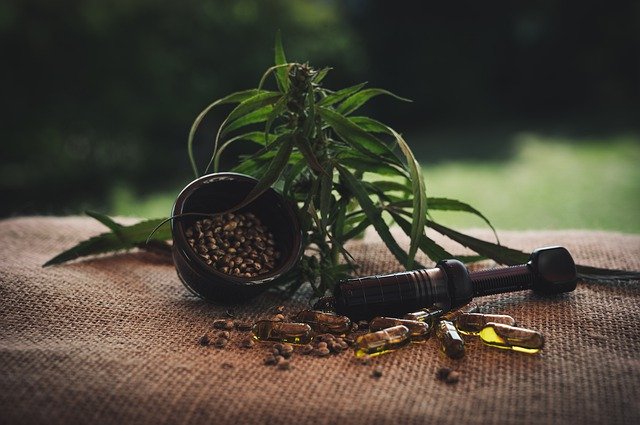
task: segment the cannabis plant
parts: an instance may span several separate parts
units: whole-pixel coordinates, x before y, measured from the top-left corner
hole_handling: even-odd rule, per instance
[[[420,249],[434,261],[456,257],[424,234],[428,226],[477,252],[479,256],[458,258],[466,262],[488,257],[505,264],[525,263],[529,255],[522,252],[470,237],[435,222],[429,214],[435,210],[462,211],[478,215],[493,229],[487,219],[470,205],[453,199],[428,197],[420,165],[402,135],[382,122],[359,114],[359,109],[375,96],[388,95],[402,101],[408,101],[380,88],[366,88],[364,83],[333,91],[322,84],[331,68],[316,69],[306,63],[287,62],[279,35],[275,47],[275,65],[266,70],[256,88],[231,94],[210,104],[195,119],[188,136],[188,153],[195,177],[219,170],[221,156],[232,144],[241,143],[254,145],[254,153],[241,158],[232,170],[258,178],[258,184],[235,209],[248,205],[270,187],[276,187],[295,207],[303,233],[305,251],[297,266],[280,284],[291,294],[308,281],[317,295],[322,295],[338,281],[356,270],[357,264],[345,247],[347,242],[362,235],[371,225],[395,258],[407,269],[421,266],[414,259]],[[132,247],[145,247],[144,240],[155,227],[152,241],[163,241],[171,238],[168,226],[161,226],[164,220],[150,220],[128,227],[121,226],[106,216],[91,213],[112,231],[88,240],[52,259],[48,264],[59,263],[79,256]],[[195,134],[206,115],[216,106],[235,105],[216,131],[209,163],[201,171],[192,150]],[[389,229],[394,222],[409,237],[410,243],[407,252],[400,246]]]

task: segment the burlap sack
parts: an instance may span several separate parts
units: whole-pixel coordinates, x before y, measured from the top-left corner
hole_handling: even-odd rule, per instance
[[[237,346],[243,335],[234,331],[228,348],[201,347],[196,340],[230,308],[202,301],[188,294],[165,257],[141,252],[107,256],[44,269],[40,266],[55,254],[104,229],[90,218],[18,218],[0,222],[2,265],[0,275],[0,423],[141,423],[387,424],[600,423],[640,423],[640,313],[638,284],[579,284],[575,292],[551,300],[523,292],[478,299],[482,311],[510,314],[523,326],[542,331],[547,343],[541,355],[526,355],[486,347],[476,339],[468,340],[466,357],[456,361],[444,357],[434,339],[377,358],[373,364],[383,366],[383,377],[372,378],[373,367],[356,364],[350,351],[324,359],[294,354],[289,372],[262,365],[269,343],[245,350]],[[500,232],[504,244],[526,250],[550,244],[564,244],[581,264],[640,270],[640,237],[606,232],[565,231],[561,232]],[[306,306],[308,292],[284,303],[272,293],[231,309],[234,314],[247,321],[271,315],[270,307],[282,304],[290,314]],[[370,240],[349,247],[362,266],[361,274],[400,270],[380,243]],[[436,370],[445,365],[461,372],[461,381],[451,386],[435,379]],[[452,251],[462,253],[454,244],[440,238]],[[490,239],[490,233],[476,230],[475,235]]]

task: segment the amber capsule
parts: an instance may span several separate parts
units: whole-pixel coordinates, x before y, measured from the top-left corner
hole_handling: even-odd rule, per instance
[[[298,322],[306,323],[310,325],[314,331],[321,333],[329,333],[343,335],[350,331],[351,326],[351,322],[349,318],[345,316],[341,316],[320,311],[308,310],[303,310],[295,317]]]
[[[464,341],[451,321],[445,320],[441,320],[438,324],[436,330],[436,335],[441,343],[441,349],[449,358],[458,359],[463,357],[465,353],[464,345]]]
[[[431,327],[433,327],[437,319],[444,313],[444,309],[423,309],[418,311],[406,314],[403,317],[403,319],[417,321],[427,323]]]
[[[308,344],[312,338],[312,329],[307,323],[296,323],[277,321],[262,320],[255,323],[252,329],[254,338],[259,341],[271,341],[284,342],[294,344]]]
[[[395,326],[402,325],[406,326],[409,330],[410,337],[412,342],[422,342],[429,338],[431,329],[428,323],[412,320],[383,317],[375,317],[369,324],[370,331],[378,331]]]
[[[505,349],[531,354],[535,354],[543,348],[544,342],[544,338],[542,334],[536,331],[524,328],[516,327],[498,323],[488,323],[479,333],[481,340],[486,344],[490,346]]]
[[[357,338],[354,344],[355,357],[374,356],[395,350],[404,346],[410,342],[409,329],[403,325],[388,328],[380,331],[365,334]]]
[[[459,332],[465,335],[476,335],[490,322],[503,324],[513,326],[517,323],[513,317],[506,315],[491,314],[471,313],[463,313],[456,318],[455,325]]]

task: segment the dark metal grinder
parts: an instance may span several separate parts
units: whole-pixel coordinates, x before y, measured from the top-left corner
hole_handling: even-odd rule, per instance
[[[429,307],[436,307],[445,311],[459,307],[468,303],[475,297],[531,289],[536,293],[549,295],[573,291],[576,287],[577,279],[575,263],[570,253],[563,247],[555,246],[537,249],[532,253],[528,262],[522,265],[471,272],[458,260],[445,260],[438,262],[435,268],[356,278],[339,281],[335,288],[333,306],[338,314],[347,316],[354,320],[367,319],[377,316],[399,317],[405,313]]]

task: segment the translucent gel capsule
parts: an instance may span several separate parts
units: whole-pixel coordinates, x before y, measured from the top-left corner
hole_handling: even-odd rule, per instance
[[[441,320],[438,324],[436,330],[436,335],[441,343],[441,349],[449,358],[458,359],[463,357],[465,353],[464,345],[464,341],[451,321],[445,320]]]
[[[410,342],[409,333],[409,329],[405,326],[402,325],[389,328],[379,331],[363,335],[357,338],[354,345],[354,349],[356,357],[374,356],[398,349],[404,346]]]
[[[428,323],[412,320],[383,317],[376,317],[369,322],[369,329],[372,331],[378,331],[395,326],[402,325],[406,326],[409,330],[409,334],[412,342],[422,342],[429,338],[431,329]]]
[[[406,314],[403,317],[403,319],[417,321],[427,323],[431,327],[433,327],[437,319],[444,313],[444,309],[423,309],[418,311]]]
[[[539,352],[543,348],[544,342],[543,335],[539,332],[524,328],[516,327],[498,323],[488,323],[479,333],[480,338],[485,344],[494,347],[532,354]]]
[[[284,342],[294,344],[308,344],[312,338],[312,329],[308,324],[302,323],[292,323],[288,322],[263,320],[256,322],[252,329],[255,339],[259,341],[273,341]]]
[[[302,310],[296,317],[297,321],[309,324],[314,331],[321,333],[346,334],[351,329],[351,322],[349,318],[345,316],[341,316],[320,311],[306,310]]]
[[[517,323],[513,317],[506,315],[491,314],[471,313],[463,313],[456,318],[455,325],[459,332],[465,335],[476,335],[490,322],[503,324],[513,326]]]
[[[478,305],[472,302],[459,308],[454,310],[451,310],[443,314],[441,317],[442,320],[452,321],[452,322],[456,320],[459,315],[470,313],[474,313],[478,311]]]

